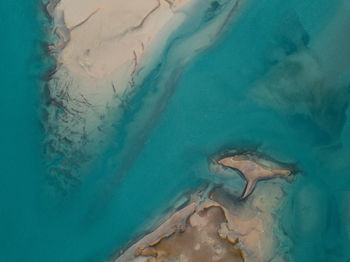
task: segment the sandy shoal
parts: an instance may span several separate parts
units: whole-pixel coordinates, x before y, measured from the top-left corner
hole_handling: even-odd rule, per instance
[[[126,107],[125,99],[142,81],[161,58],[169,40],[180,27],[192,20],[199,25],[211,4],[211,0],[135,0],[131,1],[113,0],[53,0],[47,5],[48,13],[53,17],[53,32],[57,37],[50,49],[57,62],[55,70],[50,74],[45,92],[46,99],[44,127],[47,133],[46,142],[48,158],[56,163],[52,176],[59,178],[63,172],[65,175],[61,184],[69,184],[71,179],[78,177],[72,171],[69,163],[76,163],[81,166],[80,159],[86,159],[95,154],[97,148],[103,148],[107,143],[111,133],[115,133],[118,120]],[[179,42],[176,51],[172,53],[170,61],[181,60],[188,60],[203,47],[211,45],[231,14],[231,8],[239,1],[217,0],[223,5],[219,12],[215,12],[213,18],[185,41]],[[165,74],[163,78],[170,77]]]

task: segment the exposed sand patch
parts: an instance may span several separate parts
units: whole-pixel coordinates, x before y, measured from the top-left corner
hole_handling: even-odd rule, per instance
[[[65,24],[70,33],[70,40],[65,49],[61,51],[59,62],[65,65],[70,72],[88,77],[97,78],[103,78],[117,71],[122,71],[126,70],[130,75],[134,72],[137,61],[146,52],[148,47],[165,26],[174,16],[174,11],[167,2],[158,0],[136,0],[128,2],[107,0],[101,1],[92,0],[86,1],[77,1],[63,0],[56,6],[56,16],[63,16]],[[123,85],[117,85],[118,92],[127,87]]]

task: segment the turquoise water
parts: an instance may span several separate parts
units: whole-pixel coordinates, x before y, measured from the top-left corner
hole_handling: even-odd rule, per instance
[[[343,1],[299,1],[263,0],[249,6],[236,23],[232,24],[217,43],[198,56],[185,68],[177,68],[168,57],[176,47],[176,41],[172,42],[163,57],[163,63],[143,83],[142,92],[130,101],[130,109],[121,121],[118,133],[107,151],[100,153],[94,169],[80,187],[63,197],[47,191],[47,183],[42,152],[43,133],[40,124],[40,97],[39,86],[48,67],[41,43],[44,39],[45,20],[38,15],[41,11],[37,1],[1,1],[1,27],[3,39],[1,43],[1,64],[2,92],[0,110],[3,124],[1,128],[0,262],[33,261],[105,261],[132,237],[139,235],[143,228],[173,205],[174,199],[182,193],[195,188],[211,179],[212,175],[208,169],[208,158],[223,149],[234,147],[255,147],[277,158],[295,162],[301,171],[300,178],[290,187],[286,207],[278,213],[285,233],[292,241],[290,255],[297,261],[350,261],[348,219],[349,209],[350,167],[348,163],[350,126],[346,118],[347,104],[325,100],[322,108],[328,109],[321,114],[317,112],[310,116],[305,109],[298,111],[282,110],[277,106],[256,101],[252,94],[258,83],[278,62],[275,54],[282,51],[290,55],[306,48],[313,50],[313,43],[324,40],[321,36]],[[174,70],[173,77],[166,86],[157,86],[162,82],[161,75],[168,70]],[[290,96],[290,104],[300,105],[299,98],[306,93],[299,93],[297,97]],[[349,85],[349,77],[338,74]],[[337,75],[328,78],[336,79]]]

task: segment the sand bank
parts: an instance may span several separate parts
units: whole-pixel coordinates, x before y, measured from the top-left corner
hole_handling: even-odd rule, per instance
[[[221,188],[217,188],[211,191],[209,198],[203,197],[197,202],[192,202],[184,208],[178,211],[152,233],[147,235],[124,252],[115,262],[133,261],[138,262],[177,261],[199,261],[203,262],[222,261],[250,261],[254,262],[273,261],[287,261],[283,256],[283,249],[280,249],[281,242],[276,233],[282,230],[278,227],[278,222],[274,213],[283,203],[284,194],[280,187],[273,184],[259,188],[259,192],[242,204],[235,203],[230,195]]]
[[[108,0],[100,1],[95,0],[81,1],[63,0],[57,3],[51,2],[48,6],[48,12],[53,15],[55,33],[58,37],[54,45],[50,46],[51,51],[55,54],[57,61],[57,68],[48,81],[48,102],[46,127],[49,135],[47,139],[49,159],[63,159],[69,163],[82,162],[94,148],[102,146],[109,133],[113,131],[116,123],[113,119],[117,117],[114,113],[120,108],[125,106],[123,98],[126,92],[134,86],[134,75],[138,68],[138,63],[145,55],[150,47],[160,35],[166,40],[169,35],[184,19],[183,15],[175,15],[176,10],[186,7],[187,2],[181,0],[181,4],[173,5],[165,1],[154,0],[125,2]],[[67,174],[67,179],[62,183],[68,183],[72,178],[76,178],[76,174],[72,174],[67,166],[61,161],[60,166],[54,170],[53,175]]]
[[[212,21],[203,26],[197,39],[198,46],[194,48],[182,47],[187,53],[177,49],[183,58],[189,59],[189,53],[212,42],[225,23],[228,13],[236,2],[225,0],[218,1],[218,6],[223,8],[212,7],[211,1],[187,0],[168,1],[164,0],[137,0],[129,2],[118,0],[94,0],[82,1],[63,0],[59,1],[53,0],[47,6],[48,12],[52,17],[54,24],[54,32],[57,37],[50,49],[56,58],[57,64],[55,71],[50,74],[45,92],[47,103],[44,125],[47,131],[47,153],[50,159],[59,163],[53,170],[53,176],[57,176],[61,173],[65,174],[63,184],[69,183],[69,180],[76,178],[66,163],[74,163],[78,166],[87,158],[96,152],[96,148],[102,148],[108,139],[110,134],[114,132],[121,114],[127,106],[127,97],[143,80],[159,60],[169,40],[180,26],[190,20],[196,22],[198,26],[206,19]]]
[[[241,197],[242,200],[248,197],[252,193],[255,188],[257,182],[261,180],[271,179],[277,177],[283,176],[287,176],[291,174],[293,170],[278,166],[274,163],[270,161],[260,159],[249,154],[235,154],[235,155],[219,159],[217,163],[222,166],[236,170],[241,174],[246,181],[245,189]]]
[[[268,180],[276,178],[283,178],[288,181],[290,181],[294,178],[290,175],[297,173],[297,170],[294,164],[281,162],[266,156],[258,152],[248,151],[239,152],[233,151],[228,151],[213,157],[210,163],[210,170],[219,177],[224,177],[232,181],[235,185],[237,191],[237,177],[241,177],[245,181],[245,186],[240,198],[240,200],[244,200],[252,194],[255,189],[257,184],[259,181]],[[228,184],[229,180],[225,182]]]

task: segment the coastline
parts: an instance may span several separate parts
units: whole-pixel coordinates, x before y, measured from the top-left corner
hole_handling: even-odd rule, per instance
[[[274,261],[291,261],[284,254],[285,248],[291,248],[283,245],[287,243],[290,245],[288,237],[283,235],[282,230],[277,219],[275,212],[280,209],[285,201],[285,193],[281,188],[282,184],[276,183],[270,184],[266,183],[257,190],[258,192],[247,201],[243,203],[236,202],[228,192],[221,187],[217,187],[211,190],[209,196],[199,195],[197,191],[191,195],[191,199],[187,205],[174,213],[167,219],[150,233],[145,235],[140,239],[123,251],[119,257],[111,259],[111,261],[118,262],[133,261],[137,262],[146,261],[170,261],[175,258],[169,253],[164,253],[163,248],[170,252],[178,250],[177,245],[183,241],[189,245],[180,256],[185,261],[198,261],[190,259],[189,254],[198,258],[200,251],[206,253],[209,249],[214,248],[213,254],[213,258],[207,258],[209,262],[221,258],[234,247],[234,253],[237,257],[237,261],[253,262]],[[206,228],[213,228],[210,221],[203,220],[203,212],[215,208],[219,208],[223,213],[225,219],[214,226],[217,231],[218,237],[214,242],[212,233],[208,233]],[[198,229],[199,235],[195,237],[196,241],[188,240],[188,236],[183,235],[187,232],[197,232]],[[226,251],[219,251],[215,249],[222,245],[229,249]],[[217,241],[224,241],[220,244],[215,244]],[[200,247],[207,248],[204,252]],[[171,244],[173,240],[175,243]]]

